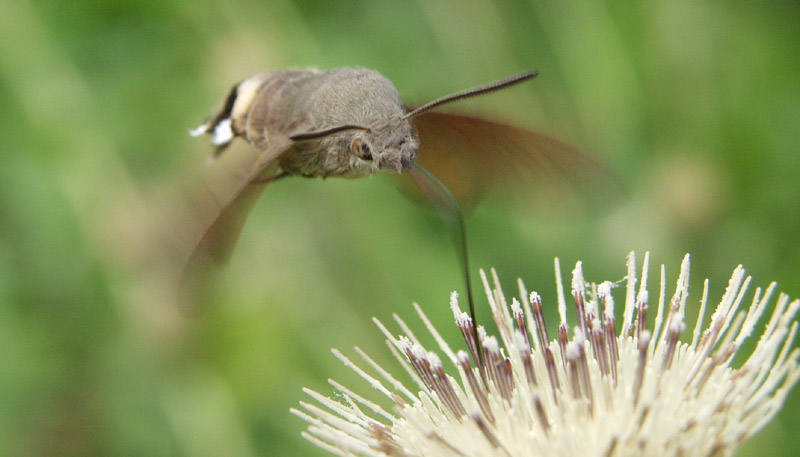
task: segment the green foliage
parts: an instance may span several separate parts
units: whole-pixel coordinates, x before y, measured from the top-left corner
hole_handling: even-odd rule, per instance
[[[507,280],[519,275],[553,305],[552,257],[560,256],[565,273],[577,259],[585,260],[589,280],[622,278],[626,252],[650,250],[674,277],[684,252],[692,253],[694,298],[699,298],[703,276],[711,278],[712,296],[720,296],[732,268],[742,262],[760,286],[776,279],[789,295],[800,296],[800,42],[797,29],[800,12],[793,2],[760,4],[730,2],[400,2],[114,1],[72,2],[18,0],[4,2],[0,25],[0,130],[3,143],[0,194],[0,455],[292,455],[321,453],[298,436],[304,425],[287,412],[302,398],[301,385],[327,391],[326,378],[352,381],[327,350],[358,345],[371,354],[383,354],[382,341],[369,318],[389,319],[392,311],[409,317],[413,300],[442,311],[430,316],[439,323],[449,322],[448,293],[462,286],[456,254],[438,218],[397,193],[386,175],[360,181],[287,179],[271,185],[253,213],[229,267],[207,278],[199,302],[182,309],[153,260],[154,220],[171,220],[168,203],[196,176],[211,147],[185,133],[205,117],[233,83],[261,70],[291,66],[341,67],[358,65],[377,69],[394,81],[409,103],[417,103],[531,68],[542,72],[535,82],[459,105],[461,111],[487,114],[563,138],[602,158],[626,189],[626,196],[595,213],[484,204],[467,222],[475,267],[496,267]],[[740,455],[794,456],[793,433],[800,425],[800,395],[795,391],[777,420],[744,448]]]

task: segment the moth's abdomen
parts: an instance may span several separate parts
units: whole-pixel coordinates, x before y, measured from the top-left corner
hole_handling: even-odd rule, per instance
[[[220,154],[236,136],[243,137],[260,150],[268,147],[270,134],[280,132],[287,134],[303,119],[296,119],[291,113],[298,90],[304,83],[318,75],[316,70],[306,70],[288,69],[254,75],[233,87],[219,109],[210,120],[190,133],[195,136],[207,133],[212,135],[212,142],[217,148],[216,155]]]
[[[259,149],[264,149],[268,144],[270,134],[280,133],[288,136],[296,130],[297,126],[305,122],[304,118],[297,116],[293,109],[299,93],[306,82],[317,77],[318,72],[314,70],[298,70],[290,69],[268,73],[261,83],[258,90],[247,103],[247,110],[238,116],[234,111],[234,132],[245,137],[252,144]]]

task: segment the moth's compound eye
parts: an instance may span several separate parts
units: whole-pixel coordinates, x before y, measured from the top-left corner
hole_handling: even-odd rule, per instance
[[[358,157],[364,160],[372,160],[372,155],[369,146],[362,138],[357,136],[352,140],[351,145],[351,151]]]

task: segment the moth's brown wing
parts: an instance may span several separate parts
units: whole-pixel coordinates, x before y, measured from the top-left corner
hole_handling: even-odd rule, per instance
[[[206,191],[193,206],[194,219],[190,224],[188,232],[190,244],[187,265],[187,271],[209,265],[219,265],[225,263],[230,257],[241,233],[245,222],[254,205],[268,184],[276,166],[278,158],[291,147],[291,140],[272,138],[270,144],[255,161],[249,161],[242,166],[233,166],[223,170],[221,166],[207,178]]]
[[[428,112],[412,119],[419,133],[420,147],[418,162],[430,171],[450,189],[464,208],[469,211],[488,190],[517,194],[526,199],[533,198],[539,200],[572,198],[582,202],[584,196],[590,199],[599,188],[615,186],[611,173],[596,159],[576,148],[551,137],[506,124],[464,115],[440,112]],[[412,181],[408,178],[405,187]]]

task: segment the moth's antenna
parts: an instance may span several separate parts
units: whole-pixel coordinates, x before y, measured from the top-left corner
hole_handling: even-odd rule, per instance
[[[539,73],[536,71],[529,71],[508,78],[491,83],[487,85],[465,90],[433,101],[418,108],[404,115],[403,119],[411,118],[443,104],[480,95],[502,89],[536,77]]]
[[[347,130],[369,130],[369,128],[356,125],[343,125],[327,129],[303,133],[297,133],[290,136],[289,138],[294,141],[302,141],[316,139]]]
[[[473,354],[478,370],[485,385],[489,385],[486,376],[486,368],[482,345],[478,334],[474,300],[471,282],[466,231],[463,213],[459,204],[453,193],[438,179],[430,172],[417,163],[408,171],[420,188],[426,195],[445,221],[454,223],[457,234],[456,242],[462,262],[470,314],[472,321],[472,337],[475,341],[477,356]]]

